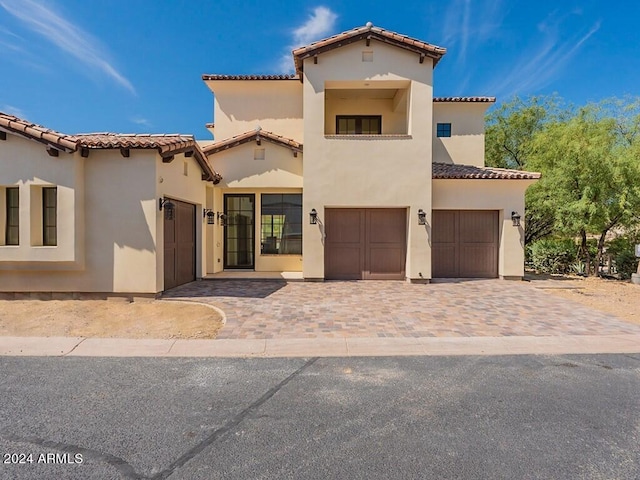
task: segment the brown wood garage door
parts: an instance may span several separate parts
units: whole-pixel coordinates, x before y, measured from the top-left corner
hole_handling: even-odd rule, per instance
[[[170,201],[175,204],[173,220],[164,219],[164,290],[195,280],[195,205],[175,200]]]
[[[406,209],[361,209],[325,209],[325,279],[405,279],[406,240]]]
[[[437,278],[494,278],[498,276],[498,240],[499,228],[497,211],[434,210],[432,220],[432,277]]]

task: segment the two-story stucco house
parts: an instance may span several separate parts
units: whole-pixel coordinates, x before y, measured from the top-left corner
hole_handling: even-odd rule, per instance
[[[539,174],[484,168],[484,112],[496,99],[489,97],[433,98],[434,69],[446,49],[368,24],[294,50],[295,75],[203,75],[203,79],[214,94],[214,123],[209,125],[216,140],[202,149],[223,179],[214,189],[214,203],[224,216],[218,228],[209,271],[244,268],[259,271],[301,271],[305,279],[403,279],[422,282],[437,277],[523,277],[523,231],[513,218],[524,214],[524,192]]]
[[[484,112],[495,100],[490,97],[433,97],[434,70],[446,49],[368,24],[293,51],[294,75],[203,75],[203,79],[214,94],[214,141],[196,142],[192,137],[177,135],[62,134],[9,115],[0,114],[0,292],[108,292],[154,294],[183,283],[225,271],[294,272],[306,280],[341,279],[402,279],[421,283],[437,277],[523,277],[523,241],[524,191],[540,176],[536,173],[484,168]]]

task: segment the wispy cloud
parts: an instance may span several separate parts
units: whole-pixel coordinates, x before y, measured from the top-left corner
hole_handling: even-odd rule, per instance
[[[279,64],[280,71],[293,71],[293,66],[291,56],[291,50],[318,40],[332,32],[338,17],[336,13],[324,6],[317,6],[309,16],[306,22],[292,30],[292,42],[287,48],[288,52],[282,55]]]
[[[151,122],[147,119],[143,117],[139,116],[135,116],[130,118],[131,122],[137,125],[142,126],[149,128],[153,126]]]
[[[451,0],[443,14],[440,25],[433,24],[433,28],[441,28],[441,44],[456,56],[458,66],[464,66],[469,52],[481,47],[482,43],[494,36],[499,34],[501,25],[507,10],[502,4],[502,0],[482,0],[473,2],[469,0]]]
[[[536,39],[535,48],[524,51],[522,58],[510,70],[512,74],[500,77],[489,90],[502,97],[509,97],[516,94],[534,90],[549,84],[556,78],[583,46],[601,27],[601,22],[597,20],[585,33],[585,30],[566,39],[562,35],[560,28],[561,19],[555,19],[555,13],[538,25],[538,29],[544,37],[542,41]]]
[[[7,114],[12,115],[13,115],[22,119],[26,119],[27,116],[23,110],[17,107],[7,104],[4,104],[0,105],[0,111]]]
[[[75,58],[91,69],[105,74],[117,83],[131,92],[135,94],[135,90],[130,81],[119,72],[106,58],[106,51],[96,39],[66,19],[61,17],[48,7],[35,0],[0,0],[0,6],[12,15],[24,23],[27,27],[43,36],[63,51]]]

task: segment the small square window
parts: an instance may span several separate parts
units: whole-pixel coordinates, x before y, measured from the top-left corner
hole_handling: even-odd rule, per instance
[[[437,137],[451,137],[451,123],[437,123]]]
[[[362,54],[362,62],[373,62],[373,51],[363,51]]]
[[[265,160],[265,150],[264,148],[260,148],[258,149],[254,149],[254,160]]]

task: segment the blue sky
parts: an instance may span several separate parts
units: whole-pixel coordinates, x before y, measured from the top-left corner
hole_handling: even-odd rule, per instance
[[[0,109],[66,133],[102,131],[121,132],[190,133],[201,139],[211,139],[203,124],[212,121],[212,95],[200,78],[203,73],[241,74],[256,73],[289,73],[293,67],[290,51],[295,47],[369,22],[449,49],[435,70],[434,89],[436,96],[494,95],[505,101],[515,94],[522,96],[555,92],[576,105],[613,96],[640,95],[640,30],[636,25],[640,15],[640,1],[569,0],[465,0],[377,1],[362,2],[283,0],[278,2],[209,0],[0,0]]]

